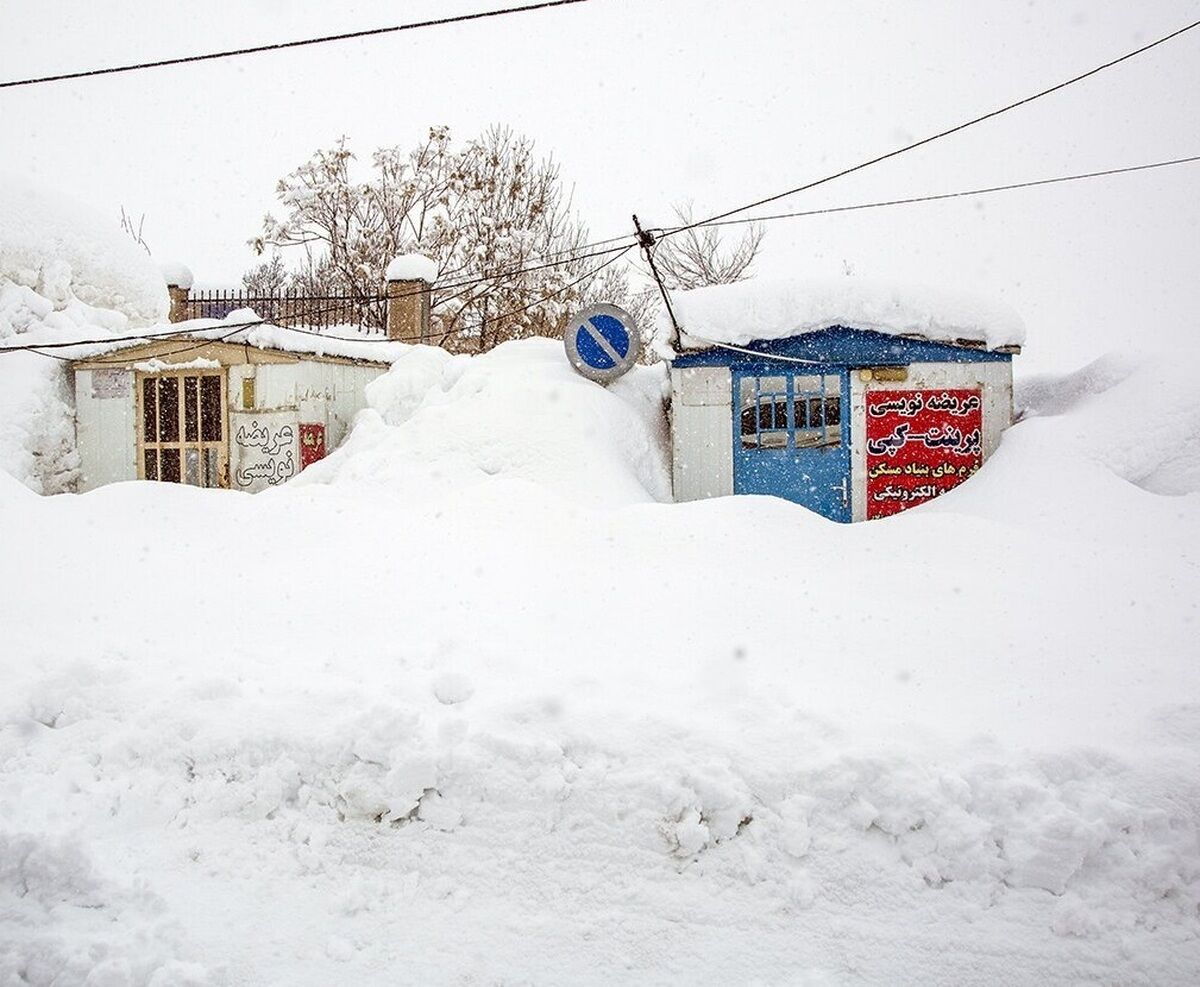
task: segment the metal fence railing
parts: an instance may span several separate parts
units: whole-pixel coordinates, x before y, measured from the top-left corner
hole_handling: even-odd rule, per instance
[[[277,325],[316,328],[329,328],[339,326],[355,326],[362,332],[385,334],[387,321],[387,300],[385,295],[370,296],[352,295],[313,295],[291,292],[268,294],[249,292],[243,289],[191,290],[186,303],[186,318],[223,318],[233,311],[244,308],[252,309],[260,318]]]

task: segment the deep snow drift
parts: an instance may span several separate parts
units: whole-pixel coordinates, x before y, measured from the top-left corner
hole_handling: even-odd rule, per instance
[[[255,497],[146,484],[115,485],[81,497],[39,498],[10,482],[1,486],[0,535],[6,548],[0,712],[0,975],[40,984],[334,984],[383,978],[402,983],[1193,983],[1200,966],[1200,755],[1194,644],[1200,511],[1195,492],[1196,402],[1156,400],[1173,371],[1159,363],[1113,362],[1021,389],[1029,413],[978,478],[918,512],[854,527],[836,526],[783,501],[738,498],[684,505],[665,504],[660,370],[645,369],[607,391],[573,376],[557,343],[532,340],[472,360],[415,348],[378,382],[347,446],[285,488]],[[1158,453],[1105,443],[1114,415],[1134,406]]]
[[[472,358],[401,346],[343,447],[287,485],[257,496],[136,482],[51,498],[32,493],[70,480],[70,425],[59,363],[33,354],[0,353],[0,772],[0,984],[70,985],[587,984],[1195,984],[1200,974],[1200,691],[1195,661],[1200,573],[1200,407],[1182,355],[1107,357],[1064,375],[1017,381],[1022,419],[980,475],[926,507],[884,520],[844,527],[768,497],[669,504],[660,367],[641,368],[606,390],[571,373],[560,344],[537,339]],[[7,294],[30,314],[7,342],[118,333],[130,317],[7,281]]]

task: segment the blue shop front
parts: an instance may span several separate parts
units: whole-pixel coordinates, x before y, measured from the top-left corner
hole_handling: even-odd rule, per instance
[[[850,522],[887,516],[928,501],[969,478],[994,451],[1012,419],[1012,357],[1020,348],[1014,344],[990,347],[983,338],[935,339],[838,324],[789,336],[729,343],[696,338],[671,360],[671,424],[674,495],[680,501],[733,494],[771,495],[798,503],[836,522]]]

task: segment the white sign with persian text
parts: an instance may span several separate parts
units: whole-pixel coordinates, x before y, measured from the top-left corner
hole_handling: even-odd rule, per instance
[[[300,468],[299,433],[296,411],[280,412],[238,413],[231,414],[231,484],[234,488],[250,492],[257,492],[279,485],[297,474]]]

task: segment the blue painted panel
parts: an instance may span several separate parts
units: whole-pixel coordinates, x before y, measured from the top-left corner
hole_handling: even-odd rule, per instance
[[[623,357],[628,354],[630,347],[630,338],[626,329],[619,320],[609,315],[600,314],[593,316],[588,320],[592,326],[612,347],[619,356]],[[580,356],[588,365],[601,369],[612,369],[616,363],[585,328],[578,328],[576,339],[576,349]]]
[[[771,356],[781,356],[823,364],[853,367],[900,365],[922,362],[1010,362],[1013,355],[919,339],[900,338],[873,331],[838,326],[816,332],[770,341],[755,341],[742,349],[754,350],[752,354],[718,348],[680,354],[671,362],[675,367],[708,366],[746,367]]]
[[[837,367],[782,366],[777,360],[740,368],[733,373],[732,433],[735,493],[773,495],[795,502],[837,522],[851,522],[849,371]],[[797,392],[797,377],[835,375],[838,410],[837,442],[828,442],[825,423],[833,398],[817,397],[818,391]],[[775,392],[766,392],[755,383],[764,378],[785,378],[786,417],[780,415]],[[779,440],[779,424],[786,424],[786,441],[776,448],[763,445],[763,431]],[[811,436],[813,422],[820,424],[821,444],[805,447],[802,440]],[[756,396],[749,412],[742,407],[743,379],[748,390]],[[751,415],[749,422],[742,421],[745,413]]]

